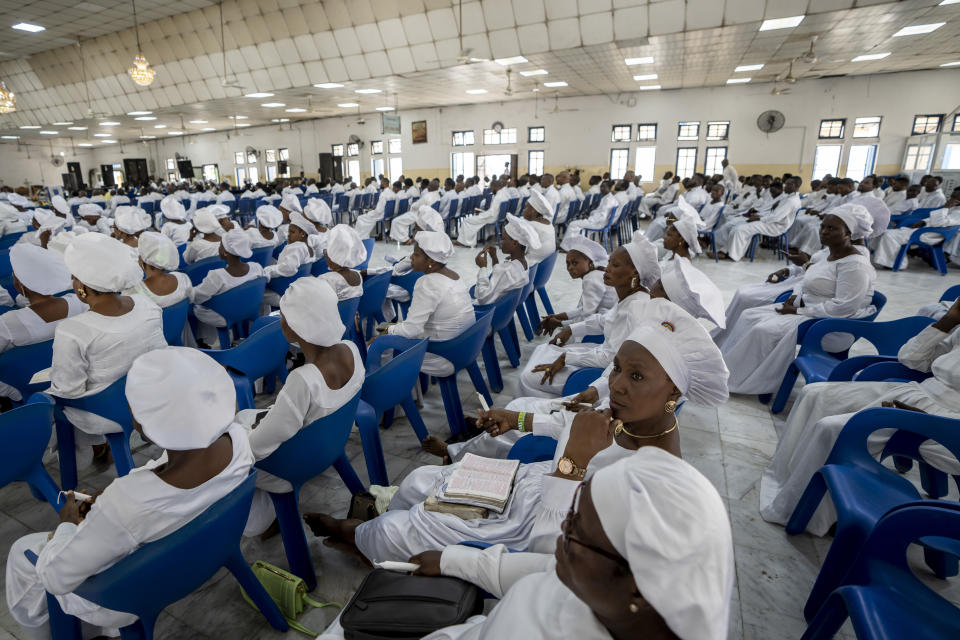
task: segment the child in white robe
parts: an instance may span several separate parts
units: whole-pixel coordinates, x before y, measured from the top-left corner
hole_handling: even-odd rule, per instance
[[[256,225],[245,229],[250,241],[252,249],[267,247],[277,247],[282,241],[277,232],[278,227],[283,223],[283,214],[275,207],[271,205],[261,205],[256,212]]]
[[[474,296],[477,304],[484,305],[494,302],[508,292],[525,286],[529,281],[529,269],[525,256],[528,250],[539,248],[539,237],[533,228],[533,224],[507,213],[507,222],[501,235],[501,248],[507,259],[500,263],[495,246],[486,248],[476,255],[475,262],[479,268]],[[493,262],[492,266],[488,266],[488,262]]]
[[[568,232],[561,243],[561,247],[566,253],[566,264],[568,273],[572,280],[581,280],[582,292],[577,308],[566,312],[545,316],[542,320],[538,331],[539,335],[550,335],[560,326],[567,326],[592,315],[605,313],[614,307],[617,302],[616,290],[604,284],[604,274],[608,259],[608,254],[602,245],[581,235],[573,235]]]
[[[219,251],[221,226],[215,215],[206,208],[200,210],[193,216],[192,223],[197,235],[189,241],[183,255],[183,261],[188,264],[216,256]]]
[[[328,234],[328,244],[326,252],[326,258],[329,270],[317,277],[331,285],[337,294],[338,300],[344,300],[362,296],[363,291],[362,278],[357,269],[367,258],[367,251],[361,238],[353,228],[345,224],[337,224]]]
[[[291,213],[291,222],[288,228],[288,241],[279,255],[275,264],[269,266],[264,269],[264,274],[268,280],[279,277],[286,278],[294,276],[302,266],[316,261],[317,256],[309,242],[310,235],[317,235],[316,227],[302,213],[295,211]],[[276,307],[279,303],[279,295],[274,291],[268,289],[265,293],[263,301],[265,307]]]
[[[162,308],[170,306],[190,297],[192,293],[192,283],[189,277],[184,273],[176,271],[179,265],[179,254],[176,247],[170,239],[156,232],[143,232],[139,238],[139,261],[146,277],[126,291],[124,295],[140,295],[149,299]]]

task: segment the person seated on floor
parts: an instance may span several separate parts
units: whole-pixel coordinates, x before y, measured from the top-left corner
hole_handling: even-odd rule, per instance
[[[418,467],[405,478],[390,503],[388,511],[367,522],[337,519],[323,513],[305,513],[304,520],[316,536],[327,536],[342,544],[353,545],[368,559],[405,561],[413,555],[468,540],[490,543],[533,552],[548,552],[555,547],[561,524],[578,484],[584,477],[631,456],[641,447],[658,447],[676,456],[681,455],[676,406],[682,396],[699,404],[714,405],[726,401],[726,368],[719,352],[700,323],[671,302],[661,301],[656,313],[629,335],[619,348],[609,380],[610,407],[560,414],[556,431],[558,444],[553,460],[519,465],[512,492],[503,513],[489,512],[488,517],[467,520],[426,510],[423,503],[448,479],[458,465]],[[526,415],[518,427],[535,429],[540,415]]]
[[[797,342],[797,327],[808,318],[857,318],[870,315],[876,311],[871,302],[876,273],[867,258],[852,242],[869,234],[872,228],[872,218],[864,208],[858,205],[844,205],[833,209],[825,216],[821,225],[821,242],[830,250],[827,257],[809,267],[790,298],[780,306],[773,304],[744,311],[721,343],[721,348],[730,370],[730,392],[746,394],[765,394],[775,392],[795,355]],[[824,348],[832,352],[841,351],[843,336],[839,334],[824,339]]]
[[[251,223],[245,230],[250,240],[251,249],[266,247],[275,247],[282,243],[277,232],[278,227],[283,223],[283,214],[275,207],[271,205],[262,205],[256,209],[256,224]]]
[[[157,220],[163,219],[163,225],[159,227],[159,231],[172,240],[177,246],[185,244],[189,241],[192,227],[188,222],[187,212],[182,203],[173,196],[167,196],[160,201],[160,212],[156,216]]]
[[[409,559],[420,567],[415,574],[452,576],[473,582],[500,600],[487,616],[474,616],[461,625],[443,628],[427,636],[427,640],[441,640],[520,637],[536,640],[557,637],[558,615],[562,615],[563,636],[583,640],[622,638],[680,638],[684,640],[724,640],[727,636],[730,603],[734,580],[732,534],[723,502],[713,485],[692,466],[657,447],[643,447],[632,456],[599,471],[577,486],[561,528],[561,533],[551,554],[513,553],[499,545],[482,550],[459,545],[428,551]],[[345,635],[336,622],[317,640],[338,640]]]
[[[139,263],[145,277],[128,290],[124,291],[124,295],[140,295],[152,301],[160,307],[165,308],[192,296],[192,285],[189,276],[177,270],[180,258],[177,248],[169,238],[157,232],[143,232],[139,238],[138,253]]]
[[[508,292],[525,286],[529,281],[529,266],[526,256],[528,251],[539,247],[539,238],[532,223],[507,213],[505,227],[501,234],[501,250],[506,259],[501,263],[495,246],[486,247],[477,254],[475,261],[479,268],[474,295],[477,304],[482,305],[493,303]]]
[[[473,214],[464,216],[459,219],[460,229],[455,245],[463,247],[472,247],[476,246],[479,234],[486,225],[496,222],[498,218],[501,204],[508,201],[508,192],[504,189],[506,185],[495,178],[490,183],[490,192],[494,195],[486,210],[477,208]]]
[[[920,382],[821,382],[804,385],[793,406],[770,465],[762,475],[760,497],[761,516],[767,521],[782,524],[787,522],[812,476],[823,466],[843,426],[855,412],[871,407],[890,407],[932,414],[953,419],[960,418],[960,302],[956,300],[946,314],[905,343],[896,355],[901,364],[919,371],[932,373],[932,377]],[[934,441],[926,441],[919,449],[922,459],[941,471],[953,475],[960,474],[960,466],[954,456]],[[836,520],[836,514],[828,494],[817,509],[807,526],[807,531],[815,535],[824,536]],[[869,435],[867,446],[873,455],[878,456],[893,432],[884,428]]]
[[[364,363],[353,340],[343,339],[345,328],[339,316],[337,295],[329,283],[318,278],[306,277],[293,282],[280,300],[280,322],[284,336],[289,343],[298,345],[306,363],[292,370],[272,406],[265,412],[259,409],[241,410],[236,417],[236,422],[248,429],[250,446],[256,461],[266,458],[284,443],[313,422],[338,410],[361,391],[365,375]],[[268,492],[285,493],[293,490],[288,482],[259,469],[257,480],[257,488],[244,534],[248,536],[264,534],[275,520],[275,513]]]
[[[531,266],[537,264],[557,251],[556,229],[552,223],[554,209],[550,206],[547,198],[539,193],[532,193],[522,212],[522,218],[528,222],[539,238],[539,246],[535,248],[528,246],[527,259]]]
[[[337,294],[338,300],[344,300],[362,296],[363,291],[362,276],[356,268],[367,260],[367,251],[362,240],[353,227],[345,224],[337,224],[328,234],[328,243],[325,255],[329,270],[317,277],[328,282]]]
[[[577,308],[570,311],[544,316],[537,330],[537,335],[552,335],[555,330],[596,314],[602,314],[612,309],[618,303],[615,289],[605,284],[604,279],[605,270],[609,257],[603,246],[596,242],[580,235],[572,235],[567,233],[560,246],[566,253],[566,265],[569,276],[574,280],[581,280],[582,292]]]
[[[254,460],[244,431],[233,422],[235,399],[233,384],[225,369],[210,357],[192,348],[164,347],[137,357],[127,374],[126,393],[135,429],[143,438],[164,450],[163,454],[110,483],[101,494],[79,503],[72,492],[67,492],[59,516],[60,523],[53,532],[32,533],[19,538],[11,546],[6,565],[7,605],[14,620],[32,637],[50,637],[46,594],[52,594],[65,613],[80,618],[84,637],[121,635],[118,629],[138,621],[134,615],[101,607],[72,593],[83,581],[113,566],[144,545],[172,534],[229,494],[248,477]],[[28,549],[39,556],[35,566],[23,555]]]
[[[190,264],[216,256],[219,250],[221,237],[217,232],[223,230],[215,215],[206,208],[197,211],[192,218],[193,234],[183,253],[183,262]]]
[[[745,256],[753,238],[758,235],[779,236],[786,232],[793,224],[800,205],[800,200],[796,193],[799,184],[796,178],[792,178],[783,183],[771,183],[770,188],[771,199],[767,205],[758,209],[752,208],[742,217],[728,218],[718,231],[716,239],[719,257],[738,261]]]
[[[960,226],[960,186],[951,193],[943,208],[936,209],[930,213],[929,217],[904,228],[888,229],[870,245],[874,248],[873,257],[873,263],[878,266],[892,268],[901,249],[910,239],[916,229],[927,227],[943,227]],[[933,232],[920,234],[920,241],[930,245],[943,244],[943,235]],[[956,239],[959,233],[944,247],[944,251],[960,259],[957,255],[960,244]],[[910,259],[905,255],[900,266],[900,270],[907,269]]]

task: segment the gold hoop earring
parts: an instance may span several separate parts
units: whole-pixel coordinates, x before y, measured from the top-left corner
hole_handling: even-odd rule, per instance
[[[631,602],[628,608],[631,614],[636,614],[640,611],[640,607],[635,602]]]
[[[667,414],[675,412],[677,404],[675,401],[670,400],[665,404],[664,411]]]
[[[637,276],[634,276],[631,281],[631,288],[635,288],[634,289],[639,287],[639,281]]]

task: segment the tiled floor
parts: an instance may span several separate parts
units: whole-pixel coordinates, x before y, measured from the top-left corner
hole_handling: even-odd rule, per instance
[[[728,505],[735,544],[737,583],[732,604],[730,639],[771,640],[799,638],[803,631],[802,606],[831,541],[806,535],[786,536],[781,527],[765,523],[758,515],[758,481],[775,448],[780,421],[753,397],[736,396],[716,410],[687,405],[680,417],[683,456],[712,481]],[[161,640],[192,638],[244,638],[250,640],[281,637],[242,599],[235,581],[223,571],[196,593],[168,608],[159,621],[156,637]],[[912,269],[903,273],[879,272],[877,286],[889,298],[880,320],[912,315],[920,305],[936,300],[946,287],[957,282],[956,269],[945,278],[915,261]],[[6,552],[13,540],[26,533],[53,529],[58,521],[50,508],[33,500],[23,484],[0,488],[0,571],[6,563]],[[312,598],[345,602],[367,571],[360,561],[321,544],[308,535],[320,583]],[[421,451],[407,423],[402,419],[382,435],[390,479],[398,483],[412,468],[436,460]],[[765,250],[755,263],[717,263],[701,258],[695,263],[719,285],[728,302],[740,284],[760,281],[781,265],[773,262]],[[302,511],[322,510],[344,515],[349,496],[335,472],[329,471],[305,486],[301,499]],[[579,295],[579,285],[571,282],[560,262],[548,289],[556,311],[574,307]],[[286,567],[280,537],[265,542],[245,540],[244,553],[249,562],[260,559]],[[431,433],[445,435],[446,428],[440,395],[434,388],[424,400],[423,417]],[[81,486],[95,489],[107,485],[114,476],[112,468],[91,469],[82,477]],[[505,390],[494,399],[501,407],[514,396],[517,374],[501,359]],[[0,605],[0,640],[26,637],[10,617],[5,605]],[[336,613],[331,609],[308,611],[300,621],[319,632]],[[459,249],[451,265],[469,279],[476,273],[471,250]],[[362,479],[367,474],[356,433],[348,445],[348,455]],[[960,591],[955,584],[929,578],[930,584],[960,604]],[[477,405],[468,377],[460,376],[465,409],[471,412]],[[398,251],[378,242],[373,264],[380,264],[382,255]],[[135,456],[140,463],[155,451],[143,448]],[[523,342],[523,357],[528,357],[535,344]],[[929,577],[924,568],[917,568],[920,575]],[[261,396],[258,405],[270,401]]]

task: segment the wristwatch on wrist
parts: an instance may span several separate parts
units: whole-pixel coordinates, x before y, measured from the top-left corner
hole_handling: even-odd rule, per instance
[[[564,456],[559,460],[557,469],[561,474],[582,480],[585,476],[586,468],[582,468],[576,465],[571,458]]]

